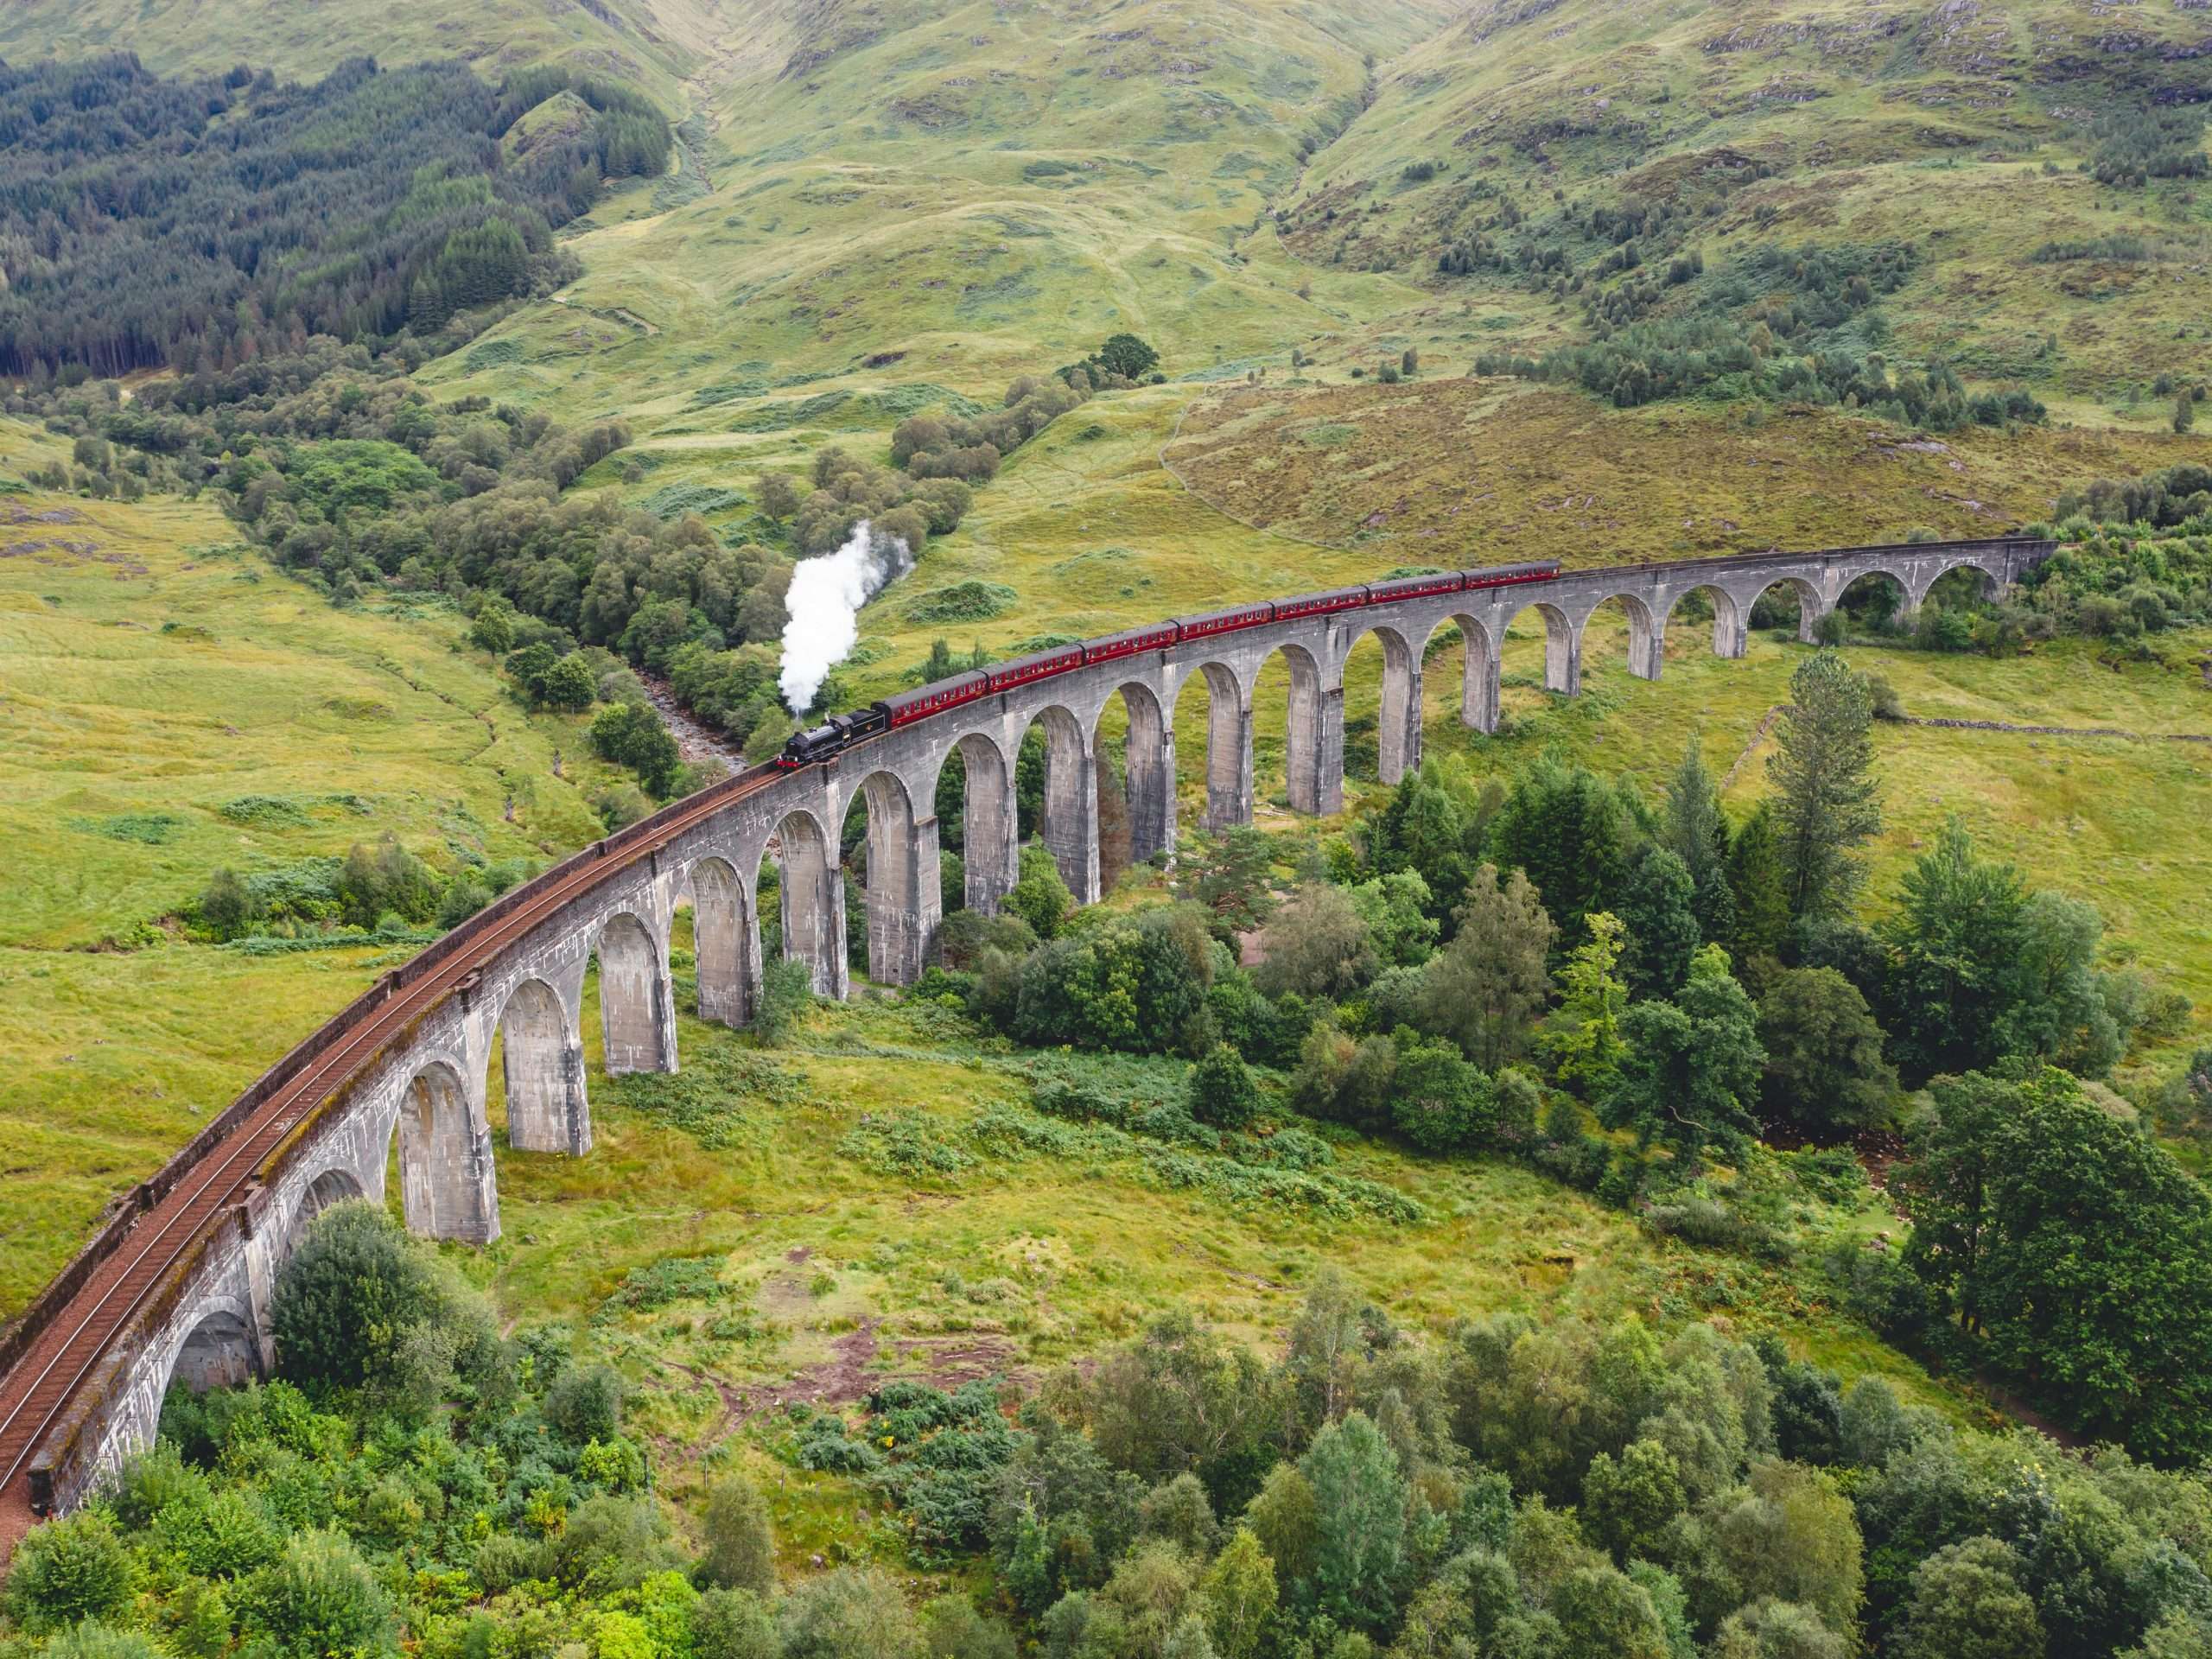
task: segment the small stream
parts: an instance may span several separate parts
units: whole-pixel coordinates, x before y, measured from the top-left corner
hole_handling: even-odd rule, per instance
[[[687,763],[715,766],[725,772],[741,771],[747,764],[742,752],[721,733],[712,730],[683,708],[667,681],[640,668],[636,671],[653,707],[677,741],[682,759]]]

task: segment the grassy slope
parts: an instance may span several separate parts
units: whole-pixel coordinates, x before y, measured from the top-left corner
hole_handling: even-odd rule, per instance
[[[583,791],[593,777],[578,722],[526,718],[475,656],[459,652],[450,613],[413,620],[331,609],[316,594],[275,575],[212,507],[166,499],[129,506],[29,493],[2,496],[0,538],[0,706],[10,741],[0,747],[0,838],[12,851],[0,912],[1,1123],[10,1148],[0,1192],[0,1315],[20,1306],[74,1249],[111,1195],[151,1172],[212,1111],[390,963],[364,949],[263,958],[167,940],[146,926],[196,893],[218,864],[247,870],[395,834],[413,850],[442,861],[464,848],[496,858],[559,853],[600,832]],[[54,459],[42,435],[0,423],[0,473]],[[306,823],[232,822],[219,808],[252,795],[287,798]],[[551,776],[556,747],[569,755],[567,781]],[[103,943],[156,941],[119,955]]]
[[[389,63],[410,63],[433,57],[462,57],[494,80],[511,64],[559,58],[635,81],[674,108],[683,103],[683,79],[716,57],[735,6],[728,0],[594,0],[594,5],[548,5],[534,0],[470,0],[467,5],[406,0],[379,5],[302,4],[288,0],[257,4],[233,0],[21,0],[0,13],[0,54],[13,60],[129,50],[157,72],[221,72],[240,62],[301,79],[316,79],[344,57],[366,54]],[[773,35],[779,9],[747,6],[763,35]]]
[[[1491,102],[1537,99],[1527,55],[1552,51],[1567,79],[1621,51],[1687,79],[1665,110],[1670,143],[1780,142],[1797,158],[1770,186],[1780,236],[1892,234],[1908,212],[1955,224],[2045,213],[2055,228],[2008,230],[2005,260],[1936,264],[1891,302],[1903,328],[2061,329],[2069,380],[2044,383],[2045,399],[2098,426],[2150,425],[2163,410],[2112,407],[2197,292],[2186,265],[2111,300],[2037,297],[2047,271],[2007,263],[2018,246],[2183,206],[2166,194],[2101,208],[2082,183],[1914,136],[1995,118],[1862,92],[1838,68],[1825,102],[1693,115],[1699,76],[1756,85],[1789,68],[1781,44],[1713,58],[1693,49],[1713,9],[1681,6],[1653,51],[1604,32],[1601,6],[1570,0],[1477,51],[1446,5],[918,5],[886,1],[725,17],[679,95],[709,118],[704,195],[633,188],[572,238],[588,273],[558,303],[528,309],[423,377],[440,397],[479,391],[575,418],[625,414],[648,470],[633,499],[674,483],[738,484],[835,441],[869,452],[905,410],[1070,359],[1122,327],[1154,340],[1177,383],[1098,400],[1015,457],[963,528],[862,620],[879,661],[850,677],[862,696],[894,683],[939,632],[1000,648],[1046,631],[1089,632],[1211,602],[1535,541],[1580,561],[2013,522],[2080,475],[2192,453],[2162,438],[2061,433],[1948,439],[1949,454],[1898,451],[1855,418],[1794,414],[1751,430],[1725,410],[1606,412],[1576,399],[1446,379],[1489,338],[1540,342],[1577,327],[1570,312],[1516,289],[1433,283],[1413,226],[1420,191],[1348,253],[1284,208],[1436,155]],[[711,1350],[689,1314],[628,1321],[640,1370],[697,1363],[745,1387],[816,1363],[863,1313],[888,1317],[887,1338],[981,1335],[1026,1364],[1082,1352],[1173,1299],[1264,1332],[1323,1254],[1339,1255],[1414,1319],[1502,1304],[1679,1312],[1714,1270],[1745,1283],[1744,1264],[1700,1260],[1507,1166],[1418,1166],[1379,1151],[1356,1154],[1376,1178],[1417,1187],[1443,1218],[1418,1232],[1234,1214],[1104,1172],[984,1171],[948,1194],[858,1173],[829,1150],[861,1113],[893,1106],[957,1116],[1005,1085],[950,1050],[930,1060],[822,1052],[803,1058],[807,1104],[753,1108],[743,1145],[713,1157],[597,1088],[598,1151],[582,1164],[500,1153],[505,1240],[480,1263],[512,1308],[587,1314],[627,1268],[675,1251],[727,1252],[728,1278],[783,1333],[740,1353]],[[1884,728],[1893,823],[1878,853],[1878,893],[1950,805],[2044,880],[2092,893],[2149,963],[2204,1000],[2207,760],[2194,749]],[[95,1205],[371,969],[308,957],[325,976],[175,948],[128,957],[40,955],[12,1001],[37,1068],[15,1086],[34,1110],[79,1128],[109,1096],[73,1073],[97,1025],[134,1033],[147,1058],[116,1068],[191,1102],[155,1101],[50,1155],[79,1209],[50,1230],[49,1265]],[[1695,722],[1716,762],[1734,760],[1782,692],[1796,651],[1760,638],[1743,664],[1714,663],[1685,626],[1658,686],[1630,679],[1603,626],[1592,632],[1587,696],[1561,706],[1542,694],[1533,637],[1508,652],[1508,734],[1482,741],[1458,728],[1452,652],[1428,668],[1428,742],[1503,772],[1553,745],[1656,780]],[[2100,668],[2071,646],[2012,665],[1898,655],[1882,662],[1914,711],[2177,730],[2206,726],[2205,695],[2185,673]],[[970,630],[908,624],[911,593],[972,574],[1015,588],[1017,609]],[[1762,1281],[1764,1310],[1835,1361],[1894,1367],[1893,1358]],[[929,1047],[897,1014],[824,1014],[810,1043]],[[1350,385],[1347,369],[1413,343],[1430,366],[1413,390]],[[942,1266],[1022,1286],[1016,1313],[956,1302],[936,1282]],[[1348,710],[1356,767],[1371,736],[1378,657],[1355,657]],[[1262,800],[1280,793],[1283,687],[1262,689]],[[710,1435],[720,1408],[703,1386],[663,1407],[672,1439]],[[1851,149],[1815,188],[1810,147],[1847,108]],[[1177,720],[1186,793],[1205,753],[1197,695]],[[1311,388],[1279,385],[1293,344],[1319,358]],[[414,41],[416,11],[346,21]],[[10,18],[72,48],[50,6]],[[2128,26],[2164,38],[2188,26],[2143,9]],[[211,1014],[267,997],[268,1027]],[[284,49],[305,70],[329,18]],[[827,1262],[828,1288],[786,1258],[803,1247]],[[517,55],[562,49],[535,20]],[[1216,397],[1254,366],[1279,383]],[[1872,149],[1895,139],[1911,159],[1875,166]],[[1986,283],[2017,315],[1967,302]],[[686,1021],[687,1056],[720,1039]],[[1829,15],[1796,0],[1758,17]],[[2055,118],[2037,129],[2070,162]]]

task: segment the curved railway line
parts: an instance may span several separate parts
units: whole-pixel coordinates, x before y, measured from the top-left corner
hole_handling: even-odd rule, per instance
[[[1532,565],[1455,573],[1252,605],[1027,658],[914,691],[811,734],[778,760],[730,776],[593,845],[511,892],[390,973],[283,1057],[113,1211],[98,1234],[0,1338],[0,1564],[24,1529],[55,1503],[54,1468],[83,1449],[85,1411],[73,1408],[112,1389],[124,1333],[157,1325],[176,1290],[221,1239],[253,1235],[268,1205],[268,1179],[327,1122],[325,1111],[454,995],[465,1000],[502,958],[588,894],[750,797],[861,741],[887,732],[894,716],[916,721],[976,700],[970,683],[1000,676],[1011,686],[1129,656],[1253,626],[1247,613],[1310,626],[1323,613],[1398,600],[1446,606],[1422,625],[1442,627],[1461,588],[1578,582],[1583,593],[1573,619],[1548,615],[1578,650],[1580,623],[1604,597],[1663,572],[1688,589],[1709,585],[1741,613],[1774,580],[1794,582],[1803,603],[1835,604],[1852,572],[1919,568],[1913,601],[1943,571],[1967,563],[1993,581],[2049,555],[2052,543],[2005,539],[1650,563],[1566,573]],[[1655,639],[1672,602],[1656,593]],[[1726,570],[1738,576],[1732,595],[1714,582]],[[1484,625],[1502,634],[1514,611]]]
[[[482,913],[483,927],[458,929],[438,962],[402,988],[392,975],[368,995],[376,1005],[358,1019],[359,1002],[331,1024],[346,1027],[335,1040],[302,1058],[298,1049],[276,1069],[294,1068],[237,1122],[209,1126],[222,1132],[213,1148],[180,1170],[191,1147],[162,1173],[175,1178],[151,1205],[119,1217],[51,1289],[68,1293],[41,1322],[35,1306],[18,1329],[37,1325],[0,1379],[0,1560],[42,1508],[28,1479],[29,1465],[119,1332],[216,1217],[244,1198],[258,1173],[318,1105],[332,1096],[372,1057],[441,999],[466,987],[479,957],[518,940],[608,874],[650,855],[664,841],[775,780],[774,768],[760,766],[701,792],[565,861],[510,895],[513,901]]]

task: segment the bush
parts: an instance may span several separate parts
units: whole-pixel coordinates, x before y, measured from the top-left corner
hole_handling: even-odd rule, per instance
[[[610,1442],[620,1433],[625,1390],[620,1376],[604,1363],[566,1370],[548,1390],[543,1403],[544,1418],[572,1445],[581,1448],[592,1441]]]
[[[1396,1127],[1418,1147],[1430,1152],[1464,1151],[1496,1144],[1499,1137],[1498,1097],[1491,1080],[1447,1045],[1423,1046],[1410,1030],[1397,1033],[1397,1061],[1391,1109]]]
[[[718,1480],[710,1491],[704,1518],[705,1554],[698,1571],[706,1584],[726,1589],[750,1590],[764,1596],[772,1593],[776,1585],[774,1541],[767,1509],[756,1486],[741,1474],[731,1473]]]
[[[786,1659],[923,1659],[920,1630],[896,1582],[879,1568],[842,1567],[803,1582],[782,1600],[779,1621]]]
[[[336,1205],[315,1217],[305,1238],[279,1272],[270,1313],[281,1374],[304,1384],[352,1387],[392,1374],[412,1332],[443,1313],[447,1300],[430,1257],[387,1213],[364,1202]]]
[[[80,1621],[122,1612],[133,1594],[131,1560],[108,1516],[97,1510],[87,1510],[30,1530],[17,1547],[6,1584],[4,1605],[11,1616],[33,1635],[58,1630]]]
[[[1226,1044],[1216,1044],[1192,1068],[1186,1100],[1191,1115],[1200,1122],[1224,1128],[1240,1128],[1251,1122],[1260,1110],[1260,1096],[1249,1071],[1236,1050]]]
[[[337,1655],[367,1656],[396,1653],[396,1622],[392,1599],[346,1538],[333,1532],[310,1532],[292,1539],[281,1562],[255,1575],[242,1589],[238,1600],[247,1630],[267,1638],[267,1649],[288,1659],[323,1659]]]

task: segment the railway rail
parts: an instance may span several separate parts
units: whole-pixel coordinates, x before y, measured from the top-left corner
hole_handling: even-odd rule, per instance
[[[144,1188],[48,1292],[60,1306],[33,1307],[0,1385],[0,1556],[47,1504],[27,1478],[33,1458],[131,1316],[219,1216],[247,1198],[259,1172],[306,1120],[370,1058],[439,1000],[465,988],[480,957],[521,938],[609,873],[645,859],[666,840],[775,780],[775,768],[760,766],[690,798],[565,861],[485,912],[407,966],[440,954],[424,972],[389,976],[333,1025],[346,1027],[334,1041],[302,1057],[299,1049],[276,1069],[288,1074],[237,1120],[209,1126],[224,1133],[203,1151],[198,1141],[155,1179],[158,1197]]]

